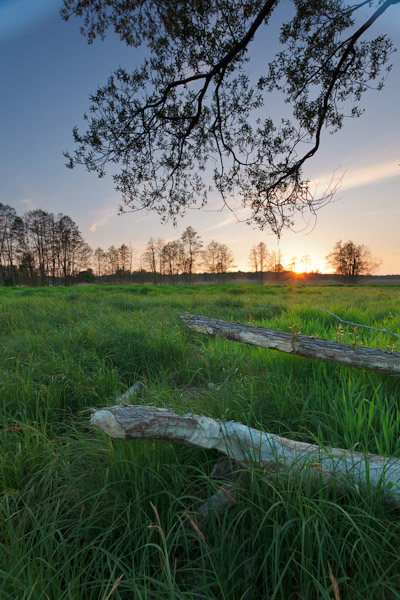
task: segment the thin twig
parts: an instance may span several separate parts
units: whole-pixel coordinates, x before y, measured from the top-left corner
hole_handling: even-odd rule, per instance
[[[327,313],[333,316],[337,319],[343,323],[370,329],[390,334],[400,339],[400,335],[388,330],[374,327],[361,324],[344,320],[335,314],[325,309],[324,309],[317,307],[310,307],[313,309],[322,311]]]

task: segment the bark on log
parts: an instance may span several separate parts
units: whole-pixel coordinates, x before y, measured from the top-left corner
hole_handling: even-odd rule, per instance
[[[189,328],[197,332],[248,344],[281,351],[305,357],[352,367],[371,370],[392,375],[400,375],[400,353],[391,353],[378,349],[358,346],[354,348],[350,345],[317,338],[280,332],[270,329],[229,322],[217,319],[192,315],[182,315],[181,318]]]
[[[334,476],[336,486],[341,484],[335,480],[337,476],[349,476],[361,487],[374,489],[381,487],[390,499],[400,502],[400,459],[391,458],[370,454],[366,454],[335,448],[325,448],[310,444],[290,440],[277,435],[263,432],[239,423],[221,421],[207,417],[194,415],[180,416],[171,410],[145,406],[113,406],[94,411],[91,417],[91,423],[99,427],[112,437],[126,440],[139,439],[159,439],[207,449],[215,449],[242,463],[255,462],[270,469],[290,469],[291,473],[302,474],[306,472],[318,481],[326,483]]]

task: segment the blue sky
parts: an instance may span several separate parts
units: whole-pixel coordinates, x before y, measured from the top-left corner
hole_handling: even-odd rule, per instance
[[[278,249],[275,237],[236,222],[230,213],[192,211],[174,228],[170,225],[161,225],[157,216],[140,213],[117,216],[119,198],[109,177],[100,180],[80,167],[71,171],[65,168],[62,150],[73,150],[72,127],[82,123],[81,118],[89,103],[88,97],[119,65],[133,67],[141,62],[143,51],[125,47],[120,41],[112,37],[89,46],[80,34],[78,21],[63,22],[58,13],[61,3],[56,0],[0,0],[0,71],[2,86],[0,97],[1,136],[0,141],[0,201],[15,207],[19,214],[33,207],[68,214],[77,222],[85,238],[93,248],[132,242],[138,258],[150,236],[171,240],[178,237],[187,225],[192,225],[207,243],[213,239],[226,243],[233,249],[238,267],[247,270],[249,249],[253,244],[263,240],[271,249]],[[333,136],[325,134],[320,152],[307,167],[307,175],[322,185],[335,173],[343,180],[334,202],[320,211],[316,223],[299,233],[285,233],[280,242],[284,265],[294,256],[298,257],[297,268],[301,268],[300,258],[307,253],[313,259],[312,267],[324,270],[325,258],[339,238],[369,245],[373,253],[383,259],[380,273],[400,273],[400,155],[399,150],[400,58],[398,53],[393,58],[394,66],[383,92],[370,91],[363,102],[366,112],[360,119],[347,121],[342,131]],[[400,49],[400,6],[396,6],[376,23],[373,33],[387,32]],[[260,38],[256,43],[256,53],[261,59],[267,45]],[[216,199],[210,208],[220,206]]]

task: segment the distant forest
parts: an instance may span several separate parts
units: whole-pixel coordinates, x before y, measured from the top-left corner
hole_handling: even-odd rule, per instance
[[[141,255],[137,256],[132,245],[122,244],[119,248],[112,246],[106,250],[100,248],[92,249],[84,239],[76,223],[67,215],[50,213],[40,209],[32,210],[20,217],[12,207],[0,203],[0,285],[15,286],[19,285],[34,286],[75,285],[81,283],[126,284],[135,283],[140,284],[151,283],[155,284],[251,282],[258,283],[291,281],[299,276],[294,273],[294,262],[292,257],[288,269],[283,268],[281,252],[271,252],[263,242],[253,246],[249,254],[249,272],[236,271],[234,255],[227,245],[213,240],[205,246],[199,234],[189,225],[178,239],[167,242],[161,239],[150,239]],[[302,275],[303,280],[310,281],[328,278],[341,280],[341,277],[310,272]]]

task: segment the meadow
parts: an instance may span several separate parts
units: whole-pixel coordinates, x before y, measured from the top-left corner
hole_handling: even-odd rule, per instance
[[[115,404],[117,396],[138,380],[143,384],[143,394],[135,403],[173,408],[180,414],[191,412],[227,420],[231,419],[296,440],[400,457],[399,378],[319,362],[197,334],[188,329],[178,317],[185,312],[350,342],[355,340],[351,326],[340,330],[336,319],[311,307],[324,308],[346,319],[400,333],[400,286],[158,286],[0,289],[0,503],[0,599],[8,600],[167,600],[333,600],[393,600],[400,597],[400,508],[384,501],[382,490],[362,490],[350,479],[342,489],[312,485],[306,475],[300,480],[281,473],[278,478],[255,464],[241,468],[244,484],[230,507],[219,513],[210,513],[199,534],[187,521],[221,484],[210,476],[218,454],[160,441],[114,441],[89,424],[91,409]],[[358,329],[357,343],[392,350],[392,337],[376,331]],[[335,591],[329,569],[339,588]]]

